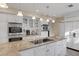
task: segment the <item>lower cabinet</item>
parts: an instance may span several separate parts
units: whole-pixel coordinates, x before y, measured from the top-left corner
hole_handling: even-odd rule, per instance
[[[65,54],[65,52],[64,47],[63,47],[59,45],[55,47],[55,56],[64,56]]]
[[[54,43],[56,44],[54,50],[55,48],[55,56],[65,56],[66,54],[66,40],[61,41]]]
[[[26,49],[28,50],[24,50],[20,52],[20,55],[23,56],[33,56],[34,54],[34,49]]]
[[[47,48],[46,52],[46,56],[54,56],[54,50],[55,44],[53,43],[49,44],[48,43],[46,50]]]
[[[36,47],[34,50],[34,55],[37,56],[45,56],[46,54],[46,49],[47,51],[46,46],[47,45],[43,45],[43,46]]]
[[[33,48],[22,51],[19,53],[23,56],[65,56],[66,52],[66,44],[65,40],[63,40],[58,42],[57,42],[44,45]]]
[[[34,50],[34,55],[37,56],[54,56],[54,43],[52,43],[50,44],[45,45],[38,47],[37,46]]]

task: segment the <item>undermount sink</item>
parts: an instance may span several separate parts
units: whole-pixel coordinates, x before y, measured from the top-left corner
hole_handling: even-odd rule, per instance
[[[45,39],[41,39],[32,41],[29,41],[34,44],[39,44],[51,41],[54,41],[52,40],[47,38],[43,38]]]

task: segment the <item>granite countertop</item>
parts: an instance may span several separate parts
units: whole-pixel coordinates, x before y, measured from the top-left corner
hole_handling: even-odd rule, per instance
[[[0,45],[0,55],[5,56],[16,56],[20,55],[19,52],[20,51],[27,49],[35,48],[36,47],[47,44],[56,42],[64,39],[65,38],[60,38],[52,37],[48,37],[46,38],[52,39],[54,40],[44,43],[40,44],[36,44],[36,45],[30,42],[30,41],[25,40],[13,42],[8,43],[10,42],[7,43],[1,44]],[[39,39],[40,39],[40,38],[39,37]]]

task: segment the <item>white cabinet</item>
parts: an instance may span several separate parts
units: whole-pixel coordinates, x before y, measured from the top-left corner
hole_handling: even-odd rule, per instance
[[[67,47],[72,47],[72,35],[73,27],[72,29],[73,25],[73,22],[65,22],[65,37],[67,40]]]
[[[42,45],[44,46],[41,46],[33,48],[26,50],[20,52],[20,55],[23,56],[45,56],[46,54],[46,45]]]
[[[46,49],[47,51],[46,46],[47,45],[43,45],[43,46],[36,47],[34,50],[34,55],[37,56],[45,56],[46,54]]]
[[[16,18],[15,15],[7,14],[8,23],[9,22],[16,22]]]
[[[53,43],[49,44],[48,43],[46,50],[47,48],[46,53],[46,55],[49,56],[54,56],[54,50],[55,44]]]
[[[71,32],[76,34],[75,37],[72,35],[72,40],[71,43],[72,41],[72,45],[73,46],[69,47],[77,50],[79,50],[79,22],[73,22],[73,32]]]
[[[12,22],[23,23],[23,17],[22,17],[15,15],[7,14],[7,16],[8,22]]]
[[[23,23],[23,17],[19,16],[16,16],[16,22],[19,23]]]
[[[55,56],[65,56],[66,54],[66,41],[64,40],[62,41],[56,42],[55,45],[56,43],[55,48]]]
[[[79,20],[78,22],[79,17],[75,17],[71,18],[68,18],[68,21],[70,19],[72,21],[67,22],[69,21],[65,22],[65,36],[67,39],[67,47],[79,50]],[[74,32],[76,34],[75,37],[73,36]],[[75,19],[75,20],[74,21],[74,19]]]
[[[66,41],[64,40],[60,41],[57,42],[44,45],[33,48],[26,50],[20,52],[21,55],[24,56],[65,56],[66,52]]]
[[[70,17],[72,18],[67,18],[64,20],[69,20],[69,22],[66,22],[65,29],[66,30],[65,33],[68,32],[70,32],[68,38],[66,34],[65,37],[67,37],[67,47],[72,48],[78,50],[79,50],[79,17]],[[77,33],[76,34],[74,38],[73,33]],[[70,29],[72,30],[68,30],[68,28]],[[68,24],[69,24],[69,25],[68,26]]]
[[[55,48],[55,56],[63,56],[64,54],[63,47],[61,45],[57,45]]]
[[[54,56],[54,43],[52,43],[38,47],[34,49],[35,55],[36,56]]]
[[[23,56],[33,56],[34,54],[34,49],[33,48],[31,49],[25,50],[20,52],[20,55]]]

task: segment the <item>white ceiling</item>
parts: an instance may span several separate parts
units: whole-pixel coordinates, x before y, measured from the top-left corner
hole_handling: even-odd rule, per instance
[[[35,14],[43,15],[56,16],[64,16],[62,15],[66,14],[70,12],[77,11],[79,10],[79,4],[77,3],[73,3],[74,7],[69,8],[68,5],[71,3],[8,3],[8,6],[11,7],[22,10],[28,12]],[[49,7],[47,10],[46,6],[50,6]],[[36,12],[36,10],[39,10],[39,12]]]

